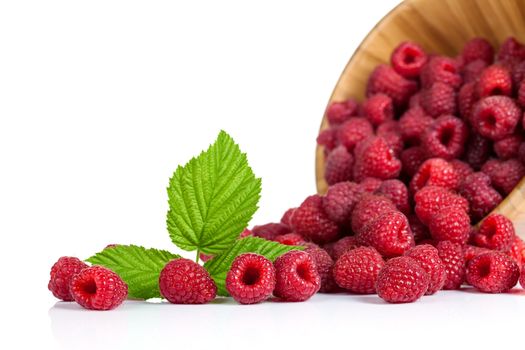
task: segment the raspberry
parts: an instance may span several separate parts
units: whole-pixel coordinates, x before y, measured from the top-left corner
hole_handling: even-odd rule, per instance
[[[416,43],[407,41],[400,44],[397,47],[393,52],[391,56],[391,64],[395,71],[405,78],[414,78],[418,77],[423,66],[427,63],[428,57],[424,50]]]
[[[306,198],[300,206],[296,209],[292,218],[292,226],[295,232],[312,241],[315,243],[322,243],[332,241],[339,235],[339,228],[336,223],[330,220],[326,213],[324,211],[322,205],[322,198],[317,195],[313,195]]]
[[[253,232],[250,229],[246,228],[241,232],[241,233],[239,237],[240,238],[244,238],[249,236],[253,236]]]
[[[391,200],[398,210],[406,214],[410,212],[411,207],[410,207],[408,190],[405,184],[399,180],[395,179],[385,180],[380,186],[377,193],[382,195],[386,197]]]
[[[415,175],[422,164],[427,158],[426,152],[423,147],[418,146],[414,146],[406,149],[402,152],[400,157],[402,164],[402,168],[405,174],[412,178]]]
[[[416,145],[420,143],[421,137],[424,132],[433,122],[433,118],[427,115],[423,109],[418,106],[409,109],[403,114],[399,120],[399,124],[401,135],[404,141]]]
[[[438,250],[434,247],[428,244],[424,244],[414,247],[403,254],[417,261],[417,262],[429,276],[430,280],[428,289],[426,293],[428,295],[434,294],[438,291],[441,290],[445,282],[446,276],[445,267],[439,256]]]
[[[169,261],[161,271],[159,279],[159,286],[162,296],[172,303],[177,304],[204,304],[214,299],[217,292],[217,287],[206,270],[198,264],[188,259],[180,258]]]
[[[513,68],[511,73],[512,77],[513,86],[516,91],[525,77],[525,61],[521,61],[520,63],[516,64]]]
[[[468,241],[470,233],[470,218],[467,213],[462,208],[454,207],[446,207],[439,210],[431,219],[429,226],[430,233],[433,238],[438,241],[450,241],[454,243],[459,243],[463,245]]]
[[[387,198],[383,196],[368,194],[361,196],[361,200],[356,205],[352,213],[351,224],[352,229],[355,233],[359,233],[366,225],[385,213],[393,211],[397,211],[395,205]]]
[[[354,152],[355,156],[354,177],[357,181],[360,181],[367,177],[374,177],[380,179],[396,178],[399,174],[401,169],[401,163],[394,155],[392,151],[384,139],[380,137],[376,137],[372,136],[361,142],[357,146]]]
[[[415,93],[410,97],[409,102],[409,108],[420,107],[420,97],[421,93],[420,91]]]
[[[523,142],[523,138],[520,134],[515,134],[506,137],[494,143],[494,151],[500,159],[505,160],[518,157],[520,144]]]
[[[236,301],[242,304],[251,304],[258,303],[268,298],[272,293],[276,284],[275,269],[271,261],[261,255],[252,253],[247,253],[239,255],[235,258],[227,274],[225,285],[228,292]]]
[[[213,255],[209,255],[202,253],[199,254],[199,258],[202,262],[206,262],[214,258],[214,256]]]
[[[465,63],[469,63],[477,60],[481,60],[488,64],[492,63],[494,59],[494,50],[492,46],[486,39],[477,37],[470,40],[464,45],[462,53],[463,58]]]
[[[515,61],[519,62],[525,60],[525,47],[513,37],[508,37],[503,43],[500,47],[496,58],[500,61]]]
[[[488,65],[486,62],[480,59],[471,62],[467,64],[463,67],[463,80],[464,86],[468,84],[472,84],[474,87],[475,83],[474,85],[473,83],[477,81],[482,72]]]
[[[304,238],[300,235],[296,233],[288,233],[286,234],[277,236],[274,240],[274,241],[279,243],[281,244],[295,246],[303,245],[305,242]]]
[[[441,241],[437,245],[438,254],[445,267],[446,279],[442,289],[451,290],[460,289],[465,279],[465,263],[462,248],[460,244],[449,242],[451,241]]]
[[[398,123],[398,121],[391,120],[383,123],[384,124],[379,125],[376,131],[376,135],[382,137],[391,150],[396,157],[400,154],[404,147],[404,143],[402,137]]]
[[[427,114],[433,117],[437,117],[441,115],[450,115],[455,114],[456,108],[456,94],[453,87],[447,84],[440,82],[436,82],[429,87],[422,90],[420,100],[421,105]]]
[[[326,152],[329,152],[333,150],[337,145],[337,129],[333,128],[329,128],[321,131],[317,137],[316,141],[319,146],[324,146]]]
[[[357,236],[357,242],[361,245],[374,247],[381,255],[388,258],[402,255],[406,251],[415,245],[414,238],[409,225],[408,220],[404,214],[396,211],[391,211],[381,215],[371,222],[360,231]]]
[[[475,257],[470,260],[467,266],[466,273],[466,278],[468,283],[480,291],[487,293],[502,293],[507,291],[516,285],[520,276],[520,269],[516,262],[505,254],[500,252],[492,251]]]
[[[510,96],[512,93],[512,80],[511,75],[508,69],[500,65],[492,65],[483,70],[476,83],[476,93],[478,98],[482,98],[490,96],[499,95]]]
[[[450,160],[454,158],[457,158],[463,154],[468,135],[468,129],[466,125],[462,120],[451,115],[443,115],[435,120],[426,130],[422,138],[422,144],[426,152],[429,157],[438,157]]]
[[[365,294],[371,294],[375,293],[375,286],[379,272],[384,267],[384,262],[380,254],[373,247],[360,247],[346,252],[336,261],[333,271],[334,278],[338,286],[354,293]]]
[[[440,186],[449,189],[455,189],[458,187],[460,179],[453,166],[445,160],[440,158],[432,158],[423,162],[423,163],[410,181],[410,189],[414,194],[426,186]]]
[[[384,94],[379,93],[371,96],[363,103],[362,109],[364,114],[371,124],[375,126],[379,125],[385,122],[385,121],[393,119],[394,113],[393,103],[391,98]]]
[[[362,186],[352,182],[340,182],[340,183],[330,186],[326,194],[322,200],[323,208],[329,219],[337,223],[341,224],[350,222],[352,212],[356,204],[359,200],[363,192]]]
[[[431,87],[435,82],[441,82],[449,85],[456,89],[461,85],[462,81],[461,75],[459,73],[459,68],[456,62],[450,58],[442,56],[435,56],[429,60],[425,66],[421,70],[420,78],[423,88]]]
[[[368,193],[373,193],[378,190],[382,182],[383,181],[372,177],[367,177],[360,182],[359,185],[363,192],[363,193],[367,192]]]
[[[460,185],[466,177],[474,173],[474,171],[471,166],[467,163],[457,159],[454,159],[450,161],[450,163],[453,167],[461,180]]]
[[[463,249],[464,258],[465,264],[469,264],[467,263],[473,258],[477,256],[491,251],[490,249],[484,248],[479,247],[471,245],[465,245]]]
[[[344,102],[332,102],[328,107],[326,112],[326,116],[330,125],[337,125],[341,124],[352,116],[357,114],[358,107],[357,103],[353,100],[349,100]]]
[[[467,148],[465,154],[465,158],[466,162],[470,165],[476,170],[481,169],[482,165],[486,162],[490,155],[491,149],[491,141],[483,137],[476,133],[471,133],[469,139],[467,143]]]
[[[493,210],[502,200],[501,196],[490,184],[490,178],[485,174],[481,172],[474,173],[465,177],[459,189],[459,194],[468,200],[470,209],[470,214],[475,221],[480,220]]]
[[[415,205],[414,210],[416,214],[423,224],[428,225],[431,221],[433,216],[439,211],[444,208],[451,207],[460,207],[463,211],[468,212],[468,203],[466,199],[444,188],[437,186],[427,186],[416,193],[414,196]]]
[[[277,258],[274,264],[276,272],[276,282],[274,295],[285,301],[297,302],[307,300],[319,290],[321,281],[314,261],[307,252],[293,250]]]
[[[407,216],[409,223],[411,229],[414,236],[414,241],[415,239],[416,244],[420,244],[422,241],[430,239],[430,233],[426,225],[423,224],[415,214],[412,214]]]
[[[374,134],[373,133],[373,127],[367,119],[360,117],[353,117],[341,125],[338,131],[338,137],[339,143],[347,148],[351,152],[359,142]]]
[[[98,310],[110,310],[116,308],[126,299],[128,292],[128,286],[117,274],[110,270],[101,266],[91,266],[83,269],[77,274],[72,277],[70,284],[71,295],[78,304],[87,309]]]
[[[379,297],[390,303],[403,303],[414,302],[426,293],[429,287],[430,277],[418,263],[415,259],[405,256],[389,259],[383,268],[379,273],[377,279],[376,287]]]
[[[512,259],[518,263],[518,265],[522,265],[525,264],[525,243],[521,238],[516,235],[514,238],[510,248],[509,249],[505,251]]]
[[[352,175],[354,160],[352,155],[347,151],[346,147],[342,146],[339,146],[329,153],[326,160],[325,169],[325,179],[330,186],[339,182],[351,180],[352,179]]]
[[[254,226],[251,230],[254,236],[263,238],[269,240],[274,240],[277,236],[292,232],[291,231],[290,227],[281,223],[269,223],[267,224]]]
[[[500,214],[491,214],[481,222],[478,230],[473,234],[473,241],[477,246],[496,250],[502,250],[502,251],[510,249],[515,237],[515,232],[513,224],[508,218]]]
[[[281,223],[281,224],[291,227],[291,219],[296,208],[290,208],[284,213],[280,221]]]
[[[376,67],[370,76],[368,81],[366,94],[368,97],[378,93],[382,93],[387,95],[392,98],[395,106],[400,107],[404,106],[408,103],[410,96],[414,94],[417,90],[417,83],[414,81],[406,79],[395,71],[393,68],[383,64]]]
[[[56,298],[66,301],[74,301],[70,291],[70,282],[73,276],[77,274],[82,270],[89,266],[75,257],[61,257],[52,267],[50,273],[50,279],[48,284],[48,288]]]
[[[491,182],[494,188],[506,195],[509,194],[525,175],[525,167],[518,159],[510,159],[505,161],[495,160],[489,160],[483,165],[482,170],[485,173],[491,178]]]
[[[337,241],[333,244],[332,251],[332,256],[335,261],[336,261],[345,253],[350,250],[352,250],[358,247],[359,247],[355,236],[346,236]]]
[[[334,292],[338,289],[334,279],[332,271],[333,270],[334,262],[326,250],[315,246],[306,249],[305,251],[310,255],[314,262],[321,281],[319,292],[324,293],[329,293]]]
[[[504,138],[514,133],[516,127],[521,118],[521,112],[519,108],[511,98],[504,96],[490,96],[480,100],[476,103],[472,112],[471,119],[472,127],[482,136],[496,141]]]

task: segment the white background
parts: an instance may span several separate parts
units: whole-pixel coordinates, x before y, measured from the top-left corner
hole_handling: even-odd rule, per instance
[[[0,1],[0,232],[2,236],[1,268],[2,326],[1,348],[101,348],[124,349],[154,347],[186,349],[201,348],[346,348],[397,347],[508,346],[523,343],[525,293],[495,296],[466,292],[444,292],[410,305],[386,305],[374,296],[318,296],[306,303],[293,304],[271,303],[245,307],[219,300],[213,305],[185,306],[129,302],[113,312],[88,312],[71,303],[58,303],[46,289],[50,267],[59,256],[70,255],[86,258],[109,243],[132,243],[178,251],[170,242],[165,227],[166,187],[173,170],[213,142],[220,128],[230,133],[247,154],[255,173],[263,179],[262,201],[252,224],[278,220],[284,210],[301,202],[304,197],[315,192],[314,165],[315,138],[326,102],[349,57],[373,25],[399,1],[268,1],[260,2],[236,1]]]

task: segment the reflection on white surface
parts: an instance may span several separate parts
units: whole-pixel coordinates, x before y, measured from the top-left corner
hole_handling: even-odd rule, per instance
[[[143,349],[160,346],[178,349],[234,349],[238,348],[263,349],[276,349],[275,345],[304,346],[321,349],[348,344],[349,337],[364,344],[367,339],[373,339],[376,345],[390,346],[394,342],[403,340],[408,331],[416,338],[435,337],[435,330],[439,329],[457,342],[463,340],[471,346],[477,341],[486,346],[493,344],[500,347],[507,342],[511,346],[515,340],[511,337],[495,336],[499,334],[519,334],[525,322],[525,291],[516,288],[512,293],[501,295],[488,295],[469,290],[458,292],[441,292],[436,295],[424,297],[421,301],[412,304],[392,305],[383,303],[376,295],[317,295],[310,301],[303,303],[268,302],[256,305],[238,305],[230,299],[217,299],[214,303],[205,305],[179,305],[133,301],[127,301],[118,309],[107,312],[86,311],[74,303],[59,302],[49,310],[53,335],[63,349],[91,349],[95,347],[113,349]],[[479,334],[491,334],[495,337],[473,340],[464,334],[465,323]]]

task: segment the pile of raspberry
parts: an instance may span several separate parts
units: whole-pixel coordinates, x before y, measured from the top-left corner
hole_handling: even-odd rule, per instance
[[[315,244],[330,254],[332,267],[323,278],[322,292],[345,290],[355,293],[376,293],[387,302],[411,302],[426,294],[432,294],[442,289],[459,289],[467,283],[482,292],[499,293],[508,291],[518,283],[521,267],[525,262],[525,243],[516,235],[513,224],[507,217],[490,213],[513,189],[525,174],[525,140],[523,111],[525,107],[525,46],[513,38],[506,39],[497,52],[486,39],[476,38],[466,43],[458,58],[426,53],[418,43],[403,42],[392,52],[390,65],[379,65],[371,74],[367,83],[366,98],[361,104],[353,99],[331,103],[325,113],[329,126],[319,134],[317,142],[325,151],[325,179],[329,186],[326,194],[309,196],[298,208],[288,210],[280,222],[253,228],[253,234],[287,244]]]

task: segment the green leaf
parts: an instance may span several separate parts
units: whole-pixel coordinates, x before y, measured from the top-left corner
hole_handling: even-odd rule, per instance
[[[214,280],[217,286],[219,295],[225,296],[229,295],[225,287],[225,279],[233,261],[238,255],[251,252],[260,254],[273,261],[282,254],[292,250],[302,250],[305,248],[301,246],[290,246],[281,244],[256,237],[248,237],[238,240],[226,251],[206,262],[204,266]]]
[[[132,298],[145,299],[161,297],[158,284],[160,272],[167,262],[180,256],[164,250],[150,249],[134,245],[117,245],[117,246],[105,249],[86,260],[95,265],[100,265],[109,268],[120,276],[128,284],[128,296]]]
[[[240,151],[239,147],[227,133],[221,130],[215,143],[197,157],[192,159],[183,167],[179,166],[172,177],[168,188],[169,208],[167,215],[167,227],[172,241],[180,248],[188,251],[197,250],[204,253],[214,255],[226,250],[235,241],[251,219],[257,209],[261,188],[261,180],[255,176],[248,164],[246,155]]]

